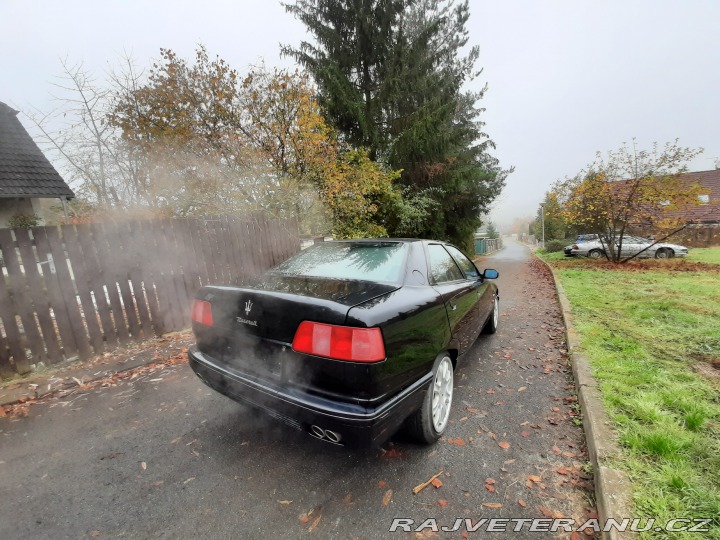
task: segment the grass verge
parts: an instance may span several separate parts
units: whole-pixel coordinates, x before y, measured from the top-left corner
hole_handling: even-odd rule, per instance
[[[712,248],[690,248],[687,259],[691,261],[720,265],[720,247],[716,247]]]
[[[712,529],[706,533],[648,531],[641,534],[641,538],[670,538],[677,539],[720,538],[720,370],[712,366],[720,360],[720,271],[690,271],[677,259],[677,271],[673,270],[674,260],[658,269],[645,264],[633,265],[622,271],[591,267],[586,260],[567,260],[562,254],[538,252],[539,256],[555,267],[570,302],[576,327],[600,388],[605,405],[619,435],[623,455],[613,465],[626,471],[632,480],[636,516],[651,517],[660,523],[673,519],[713,518]],[[709,250],[697,262],[711,263],[716,254]]]

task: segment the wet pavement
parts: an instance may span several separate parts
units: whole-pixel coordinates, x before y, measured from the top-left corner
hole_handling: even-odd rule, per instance
[[[449,528],[457,518],[574,518],[582,521],[593,514],[582,429],[575,415],[576,403],[565,352],[559,308],[548,272],[521,244],[509,243],[501,252],[478,259],[478,267],[498,269],[501,300],[500,330],[494,336],[481,336],[457,371],[453,410],[446,436],[432,447],[418,446],[399,434],[379,450],[360,453],[322,443],[253,412],[205,387],[184,363],[138,374],[109,387],[95,387],[29,407],[27,417],[0,418],[0,538],[293,538],[478,538],[511,536],[515,538],[569,538],[569,533],[515,532],[431,532],[388,532],[393,518],[413,519],[415,529],[428,517]],[[427,486],[415,496],[411,489],[440,473],[441,487]]]

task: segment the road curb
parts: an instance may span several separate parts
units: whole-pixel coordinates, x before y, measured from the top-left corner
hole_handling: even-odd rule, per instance
[[[598,387],[587,358],[582,351],[578,334],[575,329],[568,299],[554,269],[549,264],[538,257],[549,270],[553,277],[566,331],[566,339],[573,375],[578,391],[578,400],[583,417],[583,424],[590,461],[593,467],[596,502],[601,525],[611,518],[618,520],[631,517],[632,499],[631,484],[627,475],[609,465],[620,450],[616,435],[603,404]],[[603,538],[610,540],[623,540],[637,537],[634,533],[613,531],[603,533]]]

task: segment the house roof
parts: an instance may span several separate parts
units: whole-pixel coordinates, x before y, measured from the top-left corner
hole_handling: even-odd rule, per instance
[[[688,186],[699,185],[702,189],[701,195],[708,195],[710,200],[706,203],[688,207],[680,211],[668,212],[668,216],[677,217],[681,217],[690,221],[698,223],[707,222],[720,222],[720,169],[705,171],[682,173],[677,177],[688,184]]]
[[[39,198],[71,198],[75,195],[45,156],[24,128],[17,117],[18,112],[0,101],[0,198],[30,197]]]

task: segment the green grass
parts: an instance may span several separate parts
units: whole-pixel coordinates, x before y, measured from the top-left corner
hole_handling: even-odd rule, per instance
[[[696,262],[702,262],[720,265],[720,247],[716,247],[712,248],[690,248],[687,258],[688,260]]]
[[[599,383],[605,405],[615,425],[623,452],[616,465],[628,473],[633,482],[635,515],[653,517],[660,521],[676,518],[714,518],[712,533],[643,533],[642,538],[720,538],[720,378],[707,374],[714,372],[709,362],[720,357],[720,271],[677,272],[659,270],[629,271],[593,269],[581,260],[556,266],[556,270],[571,304],[575,323],[584,349]],[[720,249],[699,251],[697,261],[710,262],[720,253]],[[539,253],[542,258],[555,265],[565,257]]]

